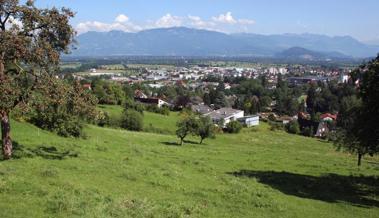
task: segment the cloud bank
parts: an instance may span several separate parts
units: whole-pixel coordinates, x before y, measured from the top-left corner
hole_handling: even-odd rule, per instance
[[[210,19],[204,19],[198,16],[189,15],[185,17],[180,16],[176,16],[169,13],[166,14],[154,21],[151,21],[140,24],[133,23],[128,16],[124,14],[120,14],[114,18],[114,22],[110,23],[106,23],[98,21],[88,21],[77,24],[76,29],[79,34],[84,33],[90,31],[107,32],[113,30],[119,30],[127,32],[137,32],[145,29],[162,28],[176,27],[183,26],[193,28],[203,29],[210,30],[215,30],[223,32],[240,31],[246,31],[255,24],[255,20],[247,19],[243,18],[237,19],[233,16],[231,12],[226,12],[226,13],[211,17]]]

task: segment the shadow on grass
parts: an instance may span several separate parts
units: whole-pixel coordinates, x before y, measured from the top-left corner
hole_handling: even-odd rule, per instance
[[[180,143],[174,142],[162,142],[160,143],[168,146],[181,146]],[[183,146],[185,144],[196,144],[196,145],[200,143],[194,141],[184,140],[183,142]]]
[[[260,171],[241,170],[237,172],[227,173],[239,177],[255,178],[260,182],[280,191],[285,194],[305,198],[319,200],[332,203],[343,202],[349,203],[361,207],[379,207],[379,201],[375,200],[379,195],[379,178],[375,177],[366,177],[362,176],[358,177],[350,176],[345,176],[334,174],[329,174],[319,177],[297,174],[286,172]]]
[[[13,142],[13,154],[12,158],[15,159],[27,158],[40,157],[45,159],[56,160],[62,160],[69,157],[69,158],[78,157],[78,153],[75,152],[70,150],[60,150],[53,146],[48,146],[42,145],[35,148],[26,148],[22,145],[17,142]]]
[[[179,143],[175,142],[161,142],[161,144],[169,146],[181,146]]]
[[[184,140],[183,142],[188,144],[192,144],[196,145],[200,143],[198,142],[188,140]]]

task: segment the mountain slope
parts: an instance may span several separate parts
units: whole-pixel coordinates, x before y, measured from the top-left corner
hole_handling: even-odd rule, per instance
[[[142,31],[137,33],[128,33],[120,31],[102,32],[90,32],[77,36],[78,45],[78,49],[73,51],[73,56],[102,56],[125,55],[144,55],[167,56],[272,56],[284,50],[294,47],[300,47],[321,52],[338,52],[347,56],[362,57],[375,56],[379,50],[379,46],[372,46],[364,44],[348,36],[342,37],[330,37],[321,35],[307,34],[260,35],[256,34],[228,34],[212,31],[193,29],[182,27],[177,27],[173,28],[154,29]]]

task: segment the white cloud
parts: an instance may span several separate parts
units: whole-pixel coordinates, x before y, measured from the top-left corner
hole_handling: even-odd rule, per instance
[[[237,20],[234,19],[231,12],[228,12],[224,14],[220,14],[220,15],[216,17],[212,17],[212,20],[216,22],[230,24],[236,24],[238,23]]]
[[[210,19],[204,19],[198,16],[189,15],[185,17],[178,16],[172,15],[168,13],[156,20],[143,22],[138,25],[130,21],[130,18],[124,14],[120,14],[116,17],[112,23],[107,23],[96,21],[90,21],[79,23],[76,27],[76,29],[79,34],[91,31],[105,32],[113,30],[119,30],[127,32],[137,32],[145,29],[160,28],[165,28],[183,26],[194,28],[218,31],[223,32],[233,32],[238,30],[242,28],[247,32],[251,25],[255,24],[255,20],[245,19],[236,19],[233,17],[231,12],[226,12],[225,14],[221,14],[215,17],[211,17]]]
[[[79,23],[76,27],[76,29],[79,34],[84,33],[90,31],[107,32],[113,30],[119,30],[127,32],[136,32],[141,30],[143,29],[139,26],[132,23],[116,23],[118,22],[112,23],[106,23],[95,21],[87,21],[89,22],[85,22]]]
[[[239,19],[238,22],[239,23],[243,25],[254,25],[256,23],[255,20],[247,19]]]
[[[188,16],[189,24],[190,25],[197,28],[209,29],[213,29],[213,28],[216,24],[213,22],[209,21],[205,21],[201,19],[201,18],[197,16],[192,16],[190,15]]]
[[[165,28],[170,27],[181,26],[183,23],[183,18],[177,16],[173,16],[169,13],[160,18],[155,22],[155,27],[163,27]]]
[[[129,21],[129,17],[123,14],[118,15],[115,19],[115,22],[120,23],[124,23]]]
[[[233,25],[239,24],[240,25],[254,25],[255,23],[255,21],[250,19],[238,19],[238,20],[233,17],[231,12],[227,12],[224,14],[220,14],[220,15],[216,17],[212,17],[212,20],[216,22],[221,23]]]

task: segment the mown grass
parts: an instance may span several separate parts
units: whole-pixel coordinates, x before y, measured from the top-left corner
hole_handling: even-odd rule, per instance
[[[378,186],[379,158],[365,158],[362,168],[357,169],[355,157],[337,152],[331,144],[304,137],[269,131],[265,123],[255,129],[245,129],[242,133],[235,135],[219,135],[216,139],[206,140],[204,145],[197,144],[198,138],[189,138],[185,146],[176,146],[177,138],[173,135],[131,132],[121,130],[89,126],[85,129],[88,139],[62,138],[25,123],[13,122],[13,136],[16,143],[16,159],[0,162],[0,217],[247,217],[354,217],[379,217],[379,193]]]

